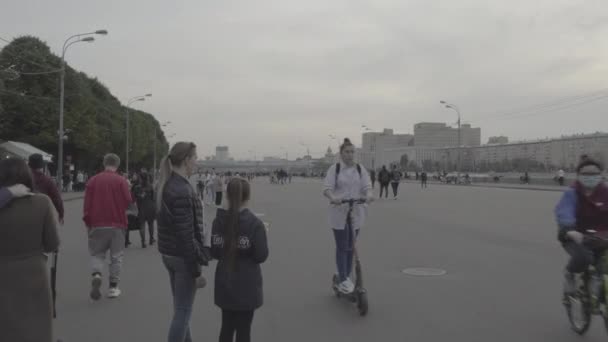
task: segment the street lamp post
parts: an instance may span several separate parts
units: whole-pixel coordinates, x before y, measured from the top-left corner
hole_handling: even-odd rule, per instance
[[[146,95],[136,96],[129,99],[125,108],[126,124],[126,144],[125,151],[126,149],[125,162],[125,167],[127,178],[129,175],[129,163],[130,141],[130,116],[129,107],[132,103],[140,101],[145,101],[146,96],[151,98],[152,94],[144,94]]]
[[[445,105],[445,107],[449,109],[453,109],[457,113],[458,117],[457,126],[458,124],[458,137],[457,160],[457,183],[461,182],[460,181],[461,165],[461,152],[462,146],[461,135],[462,137],[461,130],[461,114],[459,109],[456,105],[448,103],[445,101],[440,101],[440,103]]]
[[[153,176],[154,184],[156,184],[156,180],[157,170],[158,169],[157,164],[157,146],[158,132],[157,127],[155,124],[154,144],[153,165]],[[167,121],[160,124],[160,127],[165,127],[172,123],[170,122],[172,121]]]
[[[93,42],[94,38],[90,36],[97,34],[98,35],[106,35],[108,34],[107,30],[97,30],[97,31],[73,35],[65,40],[62,48],[60,74],[60,88],[59,111],[59,120],[58,141],[57,172],[57,183],[60,190],[63,189],[63,153],[64,155],[63,143],[65,139],[64,120],[64,104],[65,82],[65,56],[66,52],[71,45],[81,42]]]

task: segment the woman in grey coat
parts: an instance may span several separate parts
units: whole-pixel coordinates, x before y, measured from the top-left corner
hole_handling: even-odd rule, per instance
[[[0,335],[2,341],[37,342],[51,342],[53,333],[52,328],[52,303],[49,274],[46,263],[47,259],[44,253],[56,251],[59,244],[57,229],[58,221],[56,211],[50,199],[44,194],[34,194],[30,196],[19,198],[14,197],[0,209],[0,221],[2,225],[0,232],[0,274],[9,275],[0,281]],[[0,188],[11,187],[17,184],[22,184],[32,189],[32,176],[24,160],[14,158],[0,160]]]

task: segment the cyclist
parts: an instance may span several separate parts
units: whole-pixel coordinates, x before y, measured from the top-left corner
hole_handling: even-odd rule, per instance
[[[353,254],[352,245],[355,237],[346,226],[348,207],[340,202],[344,199],[364,199],[368,202],[374,201],[370,178],[366,169],[354,162],[355,148],[349,139],[345,138],[343,143],[340,147],[340,162],[331,166],[326,174],[323,194],[330,200],[329,215],[329,222],[334,234],[336,246],[336,260],[339,282],[338,289],[342,292],[347,294],[353,292],[355,287],[349,276],[352,270]],[[364,224],[368,209],[363,205],[356,205],[352,213],[352,230],[357,236],[360,229]]]
[[[574,280],[574,273],[583,273],[594,260],[594,254],[598,252],[583,246],[584,232],[589,229],[595,230],[597,235],[608,236],[608,186],[604,183],[601,164],[591,159],[585,159],[577,166],[577,180],[572,187],[564,193],[555,210],[556,217],[559,228],[558,238],[564,248],[571,258],[566,267],[564,289],[567,294],[575,291]]]

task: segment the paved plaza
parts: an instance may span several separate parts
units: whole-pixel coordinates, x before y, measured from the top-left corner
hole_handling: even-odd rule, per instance
[[[326,203],[321,194],[321,182],[314,180],[299,180],[288,186],[269,185],[266,179],[254,181],[252,209],[269,223],[270,259],[263,267],[264,276],[265,306],[256,313],[253,325],[253,341],[308,342],[460,341],[465,342],[574,341],[579,338],[570,331],[560,298],[562,268],[567,258],[557,243],[552,210],[559,197],[559,192],[432,185],[424,191],[414,184],[403,184],[399,200],[381,200],[371,205],[368,224],[363,230],[359,245],[370,302],[370,314],[362,319],[351,305],[334,297],[329,283],[334,269],[334,241],[326,222]],[[100,342],[165,341],[172,310],[168,278],[156,248],[140,249],[137,233],[132,233],[134,243],[126,253],[122,288],[123,296],[115,300],[103,299],[95,304],[89,300],[89,275],[86,233],[82,220],[82,199],[66,202],[66,224],[61,229],[62,244],[59,262],[57,336],[65,342]],[[198,292],[191,324],[194,341],[217,341],[221,312],[213,304],[213,265],[205,270],[210,286]],[[401,270],[413,267],[443,268],[448,273],[435,277],[418,277],[406,275]],[[593,325],[585,341],[604,341],[607,337],[602,321],[594,317]],[[213,218],[209,208],[207,219]]]

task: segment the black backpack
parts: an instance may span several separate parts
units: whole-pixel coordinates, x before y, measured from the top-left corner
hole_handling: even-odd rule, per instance
[[[341,165],[342,164],[338,163],[336,164],[335,175],[335,184],[337,188],[337,184],[339,173],[340,173]],[[360,179],[362,175],[362,172],[360,164],[357,163],[356,166]]]
[[[390,180],[391,176],[389,172],[385,170],[381,170],[379,174],[379,182],[383,183],[387,183],[391,181]]]

